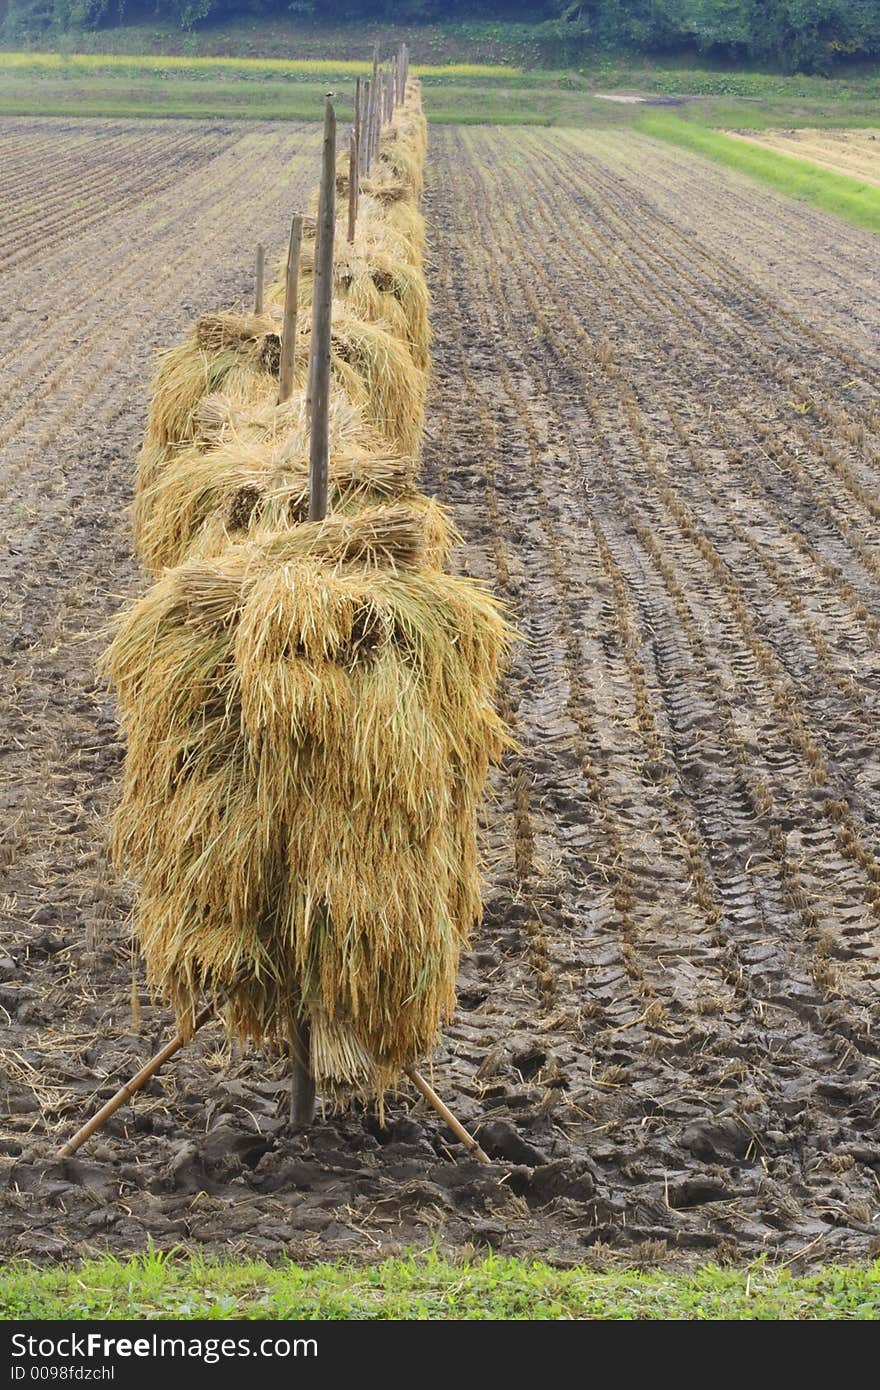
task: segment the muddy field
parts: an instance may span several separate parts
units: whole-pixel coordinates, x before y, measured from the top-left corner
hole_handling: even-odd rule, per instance
[[[149,1001],[129,941],[130,892],[108,868],[104,825],[121,759],[110,702],[91,676],[102,624],[143,581],[132,562],[126,514],[150,357],[197,313],[245,296],[255,240],[281,240],[291,205],[316,174],[316,134],[290,128],[10,123],[2,154],[22,190],[3,244],[3,616],[1,1021],[5,1028],[2,1253],[47,1258],[156,1244],[260,1255],[371,1257],[402,1246],[492,1247],[574,1261],[770,1258],[792,1262],[860,1257],[880,1252],[880,1002],[877,703],[880,692],[878,335],[880,304],[873,237],[629,132],[434,131],[428,202],[436,368],[424,465],[429,487],[452,505],[467,542],[463,563],[507,595],[524,636],[505,696],[523,751],[498,775],[488,817],[486,919],[462,965],[459,1012],[433,1062],[434,1082],[496,1160],[489,1170],[467,1161],[408,1090],[391,1097],[384,1131],[370,1113],[323,1118],[305,1138],[285,1132],[286,1079],[274,1059],[229,1051],[213,1027],[73,1161],[52,1161],[58,1142],[168,1034],[168,1015]],[[79,148],[70,203],[55,202],[52,161],[69,170]]]
[[[865,182],[880,185],[880,130],[863,129],[847,130],[802,128],[789,130],[771,130],[745,133],[735,132],[739,137],[775,151],[805,159],[841,174],[845,174]]]

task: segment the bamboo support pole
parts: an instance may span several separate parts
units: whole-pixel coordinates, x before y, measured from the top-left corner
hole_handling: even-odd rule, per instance
[[[442,1118],[450,1130],[466,1147],[473,1157],[483,1164],[489,1164],[490,1160],[475,1138],[464,1128],[414,1065],[410,1064],[405,1069],[405,1073],[423,1096]]]
[[[279,374],[279,405],[290,398],[293,388],[295,361],[295,344],[297,324],[298,286],[303,225],[303,215],[297,214],[292,218],[286,273],[284,307],[283,311],[281,356]]]
[[[358,146],[356,134],[352,133],[350,137],[349,156],[348,222],[347,239],[350,244],[354,241],[358,209]]]
[[[173,1038],[139,1070],[131,1080],[123,1086],[74,1135],[58,1152],[59,1159],[72,1156],[92,1135],[98,1131],[117,1110],[134,1096],[159,1069],[168,1060],[183,1046],[186,1040],[182,1032],[177,1032]],[[193,1024],[193,1034],[215,1013],[215,1006],[213,1002],[204,1007],[195,1018]]]
[[[256,315],[262,315],[264,306],[265,249],[262,243],[258,243],[256,253],[255,285],[254,298],[254,311]]]
[[[91,1137],[101,1129],[109,1118],[128,1101],[184,1046],[187,1040],[179,1030],[170,1041],[157,1053],[126,1083],[59,1149],[57,1157],[61,1159],[70,1157]],[[300,1021],[296,1026],[291,1042],[291,1055],[295,1074],[303,1084],[298,1092],[291,1087],[291,1123],[300,1126],[310,1123],[314,1113],[315,1087],[308,1063],[310,1040],[308,1022]],[[423,1096],[442,1118],[449,1128],[480,1163],[490,1163],[489,1159],[475,1138],[467,1132],[413,1064],[405,1068],[405,1073]],[[204,1006],[193,1019],[193,1035],[216,1013],[216,1000]]]

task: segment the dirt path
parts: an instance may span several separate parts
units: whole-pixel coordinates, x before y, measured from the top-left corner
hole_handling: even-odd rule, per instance
[[[880,762],[875,749],[880,671],[877,364],[876,242],[859,232],[633,134],[472,130],[434,132],[429,196],[436,363],[425,471],[467,535],[466,564],[508,595],[525,637],[506,696],[524,751],[499,777],[487,827],[487,919],[463,965],[458,1016],[433,1063],[438,1086],[499,1161],[490,1171],[451,1161],[443,1133],[406,1094],[391,1100],[386,1131],[369,1116],[330,1117],[303,1140],[284,1134],[282,1069],[269,1058],[230,1056],[213,1029],[79,1160],[46,1167],[51,1141],[151,1048],[166,1024],[140,991],[142,1032],[133,1031],[125,896],[107,869],[101,826],[119,759],[110,708],[91,682],[95,630],[137,580],[123,514],[152,343],[172,341],[195,310],[242,294],[255,230],[282,238],[276,155],[302,148],[302,136],[262,129],[249,159],[227,142],[155,203],[151,247],[133,251],[143,206],[113,218],[113,276],[103,269],[108,226],[86,227],[32,268],[20,313],[55,313],[62,266],[92,266],[90,288],[74,284],[61,348],[22,316],[0,325],[19,389],[4,401],[0,425],[9,453],[6,690],[3,1007],[10,1016],[4,1250],[42,1257],[108,1244],[116,1250],[179,1243],[259,1254],[359,1254],[441,1240],[580,1259],[741,1258],[760,1252],[825,1260],[876,1253],[878,1228],[877,1076]]]

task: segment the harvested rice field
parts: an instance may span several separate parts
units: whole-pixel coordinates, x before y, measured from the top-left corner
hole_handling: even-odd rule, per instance
[[[880,130],[862,129],[851,130],[802,128],[787,130],[770,130],[755,132],[731,132],[740,138],[780,153],[804,159],[840,174],[846,175],[871,184],[880,185]]]
[[[122,757],[111,699],[93,677],[106,621],[147,583],[132,559],[129,507],[153,350],[177,340],[197,314],[248,296],[255,241],[281,245],[291,209],[315,179],[318,128],[8,121],[2,148],[5,181],[20,192],[5,214],[0,437],[4,460],[0,1004],[5,1038],[0,1252],[39,1260],[178,1245],[251,1257],[372,1258],[405,1246],[489,1247],[566,1262],[771,1259],[827,1262],[876,1255],[880,1230],[878,1099],[880,614],[878,339],[880,301],[873,236],[633,131],[432,130],[427,199],[434,352],[423,485],[449,505],[466,541],[459,564],[505,596],[522,634],[503,698],[521,749],[496,776],[486,824],[486,919],[462,961],[458,1011],[427,1074],[495,1160],[488,1169],[469,1161],[407,1087],[389,1095],[384,1129],[373,1113],[326,1114],[305,1136],[287,1132],[285,1061],[232,1047],[210,1026],[72,1160],[53,1161],[56,1146],[168,1036],[171,1015],[151,1002],[130,942],[131,893],[109,867],[106,828]],[[51,168],[67,168],[78,141],[74,198],[56,203]]]

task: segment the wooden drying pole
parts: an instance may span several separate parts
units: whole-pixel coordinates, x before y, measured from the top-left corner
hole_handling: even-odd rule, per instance
[[[292,219],[286,270],[284,307],[283,314],[278,403],[283,403],[289,399],[293,391],[298,302],[298,286],[304,216],[296,214]]]
[[[357,172],[360,176],[360,154],[362,146],[361,109],[362,85],[362,79],[357,76],[356,81],[353,114],[352,133],[357,145]]]
[[[357,136],[353,131],[350,137],[349,158],[348,218],[347,239],[350,244],[354,241],[358,208],[359,183],[358,164],[358,141]]]
[[[370,79],[366,79],[363,86],[362,95],[362,107],[360,125],[360,171],[362,175],[366,175],[368,171],[369,139],[369,118],[371,95],[371,86]]]
[[[379,61],[380,53],[378,41],[376,42],[373,49],[370,85],[370,100],[368,108],[368,118],[367,155],[366,172],[371,167],[374,155],[375,121],[379,100]]]
[[[310,428],[309,521],[323,520],[327,512],[329,445],[329,409],[331,354],[331,323],[335,221],[336,118],[331,93],[326,97],[318,216],[312,315],[310,376],[312,389]]]
[[[336,149],[336,119],[332,96],[329,92],[325,99],[324,128],[316,239],[307,409],[310,427],[309,521],[320,521],[326,518],[328,499],[329,442],[329,414],[334,240],[335,235]],[[290,1045],[291,1074],[290,1121],[293,1128],[302,1129],[311,1124],[314,1117],[316,1094],[315,1080],[311,1068],[311,1030],[307,1017],[301,1015],[294,1020]]]
[[[262,315],[264,302],[265,249],[262,243],[258,243],[256,254],[255,286],[254,299],[254,311],[256,315]]]

